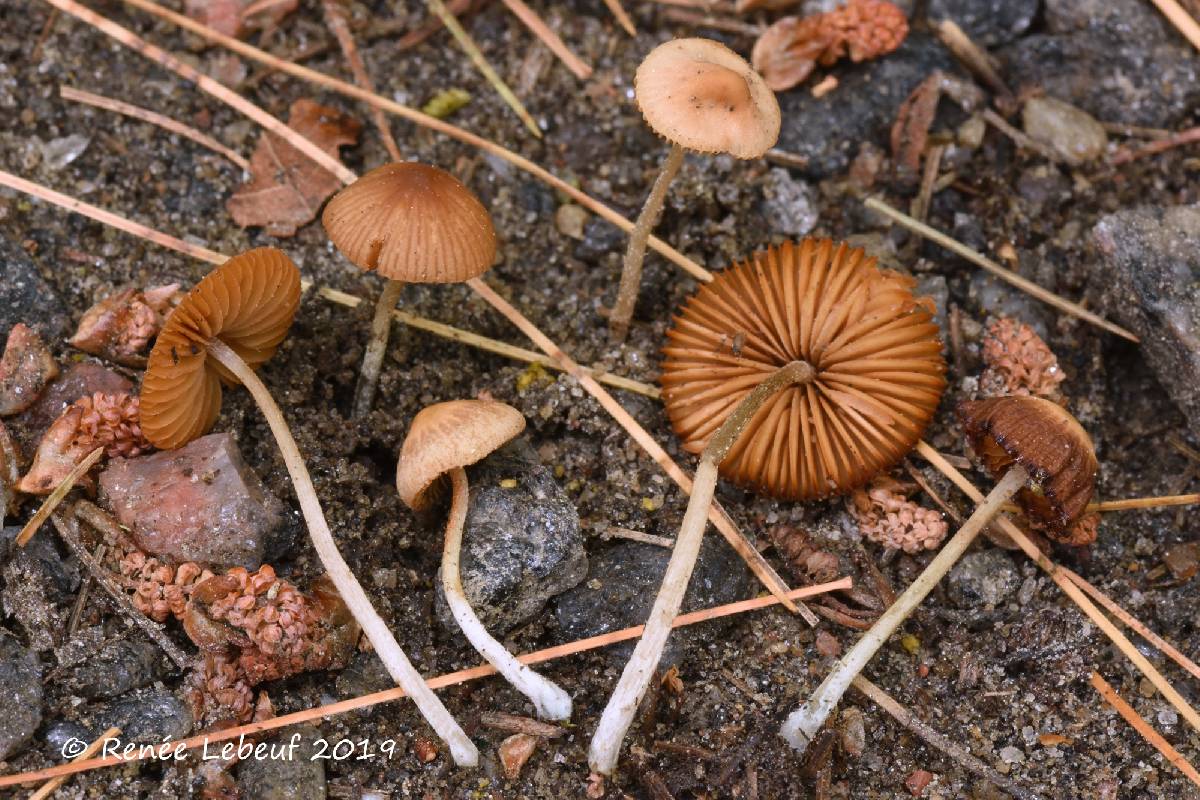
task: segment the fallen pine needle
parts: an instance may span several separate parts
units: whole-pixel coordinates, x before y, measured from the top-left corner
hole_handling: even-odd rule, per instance
[[[1140,340],[1131,332],[1085,309],[1081,306],[1065,299],[1007,269],[947,235],[899,211],[877,198],[872,197],[865,201],[865,207],[883,214],[907,228],[970,261],[996,277],[1014,286],[1032,296],[1067,313],[1135,343]]]
[[[1155,496],[1095,502],[1088,505],[1088,511],[1108,512],[1125,510],[1146,509],[1196,504],[1200,503],[1200,493],[1192,493],[1190,494]]]
[[[119,727],[114,726],[109,728],[82,750],[76,757],[72,759],[72,763],[85,761],[89,759],[104,746],[105,741],[117,738],[122,731]],[[66,781],[67,776],[63,775],[49,780],[36,791],[29,796],[28,800],[45,800]]]
[[[522,0],[502,0],[508,9],[544,44],[550,49],[575,76],[581,80],[587,80],[593,72],[592,67],[572,52],[558,34],[552,29]]]
[[[44,500],[42,504],[22,529],[14,541],[18,547],[24,547],[32,537],[50,516],[74,486],[77,480],[94,466],[104,453],[104,447],[97,447],[78,463]]]
[[[636,36],[636,28],[631,18],[624,8],[619,0],[604,0],[606,5],[624,30],[631,36]]]
[[[1200,773],[1168,742],[1127,703],[1097,672],[1093,671],[1090,682],[1104,700],[1110,704],[1143,738],[1160,752],[1166,760],[1178,769],[1196,785],[1200,787]]]
[[[244,171],[249,173],[250,169],[249,161],[235,151],[203,133],[174,119],[150,110],[118,100],[60,84],[60,96],[67,100],[78,102],[119,113],[152,124],[193,141],[224,157]]]
[[[193,749],[206,745],[252,735],[404,698],[405,692],[400,687],[390,689],[257,722],[212,733],[198,735],[173,743],[170,749],[173,754],[178,747]],[[518,656],[520,663],[531,665],[638,638],[645,626],[639,625]],[[0,787],[19,785],[114,765],[139,761],[149,756],[136,752],[127,757],[117,755],[0,777]],[[678,615],[671,626],[676,628],[778,605],[778,600],[770,595]],[[497,674],[495,669],[487,664],[428,679],[427,684],[434,690]],[[794,589],[788,593],[789,599],[796,600],[824,593],[852,588],[853,581],[847,577],[833,582]]]
[[[1117,165],[1157,154],[1176,147],[1200,141],[1200,125],[1171,135],[1167,138],[1153,141],[1135,149],[1123,148],[1112,157],[1112,164]]]

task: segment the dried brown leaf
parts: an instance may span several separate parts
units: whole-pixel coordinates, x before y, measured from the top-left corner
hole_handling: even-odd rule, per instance
[[[227,208],[237,224],[244,226],[263,226],[270,235],[289,238],[301,227],[315,218],[321,206],[341,185],[337,177],[312,161],[280,137],[267,131],[260,140],[250,163],[252,178],[227,201]],[[320,105],[310,100],[300,98],[290,108],[288,123],[293,130],[317,144],[330,155],[337,157],[339,147],[356,143],[362,126],[358,120],[333,108]]]

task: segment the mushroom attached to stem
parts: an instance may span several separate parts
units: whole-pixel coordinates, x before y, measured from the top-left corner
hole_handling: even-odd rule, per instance
[[[525,418],[515,409],[501,402],[478,400],[461,400],[441,403],[425,408],[416,415],[403,445],[397,468],[397,489],[404,502],[416,511],[431,504],[430,489],[441,476],[449,476],[452,488],[452,499],[446,528],[441,573],[442,586],[451,612],[463,633],[480,654],[517,689],[533,702],[539,716],[553,720],[569,719],[572,707],[571,697],[560,687],[520,662],[488,632],[472,608],[464,592],[460,571],[460,556],[469,496],[468,479],[464,468],[479,461],[521,433],[525,426]]]
[[[657,666],[695,565],[718,472],[756,490],[792,499],[806,499],[854,489],[900,459],[919,438],[938,403],[944,383],[940,344],[928,310],[912,294],[909,279],[878,270],[862,250],[813,239],[797,245],[789,243],[725,270],[688,302],[669,335],[662,381],[669,415],[687,450],[702,449],[692,492],[660,589],[641,638],[604,711],[588,752],[592,771],[605,776],[615,768],[624,736]]]
[[[670,40],[651,51],[639,66],[635,76],[636,100],[648,125],[672,146],[632,231],[624,258],[618,294],[609,318],[611,339],[618,343],[626,338],[640,287],[642,268],[648,238],[662,211],[666,191],[682,164],[684,149],[704,153],[727,153],[739,159],[758,159],[777,142],[781,123],[780,110],[774,94],[745,60],[719,42],[701,38]]]
[[[1014,496],[1030,519],[1042,525],[1049,535],[1063,537],[1084,513],[1093,493],[1098,466],[1089,436],[1067,410],[1045,399],[1022,396],[1010,396],[963,404],[960,410],[969,444],[999,482],[931,562],[828,674],[810,698],[786,719],[781,734],[795,750],[805,750],[854,679],[883,644],[922,601],[1008,501]]]
[[[405,283],[460,283],[478,276],[493,265],[497,241],[489,215],[473,193],[453,176],[437,167],[413,162],[391,163],[370,171],[329,200],[321,220],[332,242],[350,261],[363,270],[376,271],[387,280],[377,301],[354,400],[353,417],[360,418],[370,412],[388,339],[393,311]]]
[[[242,383],[257,403],[275,438],[291,478],[314,548],[331,579],[393,678],[413,698],[425,719],[448,745],[457,764],[474,767],[478,761],[478,750],[416,671],[337,549],[304,461],[280,409],[254,370],[271,357],[288,330],[300,302],[300,273],[284,253],[274,248],[258,248],[234,257],[211,272],[191,290],[167,319],[150,354],[141,392],[141,424],[144,435],[159,449],[177,448],[207,431],[218,417],[223,383]]]

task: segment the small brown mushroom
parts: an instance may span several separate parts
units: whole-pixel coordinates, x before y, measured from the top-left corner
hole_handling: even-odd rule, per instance
[[[259,248],[234,257],[212,271],[185,296],[166,321],[150,355],[141,393],[141,424],[144,435],[163,450],[178,447],[209,430],[218,415],[221,401],[221,383],[242,383],[253,396],[274,435],[290,475],[314,546],[329,576],[393,678],[411,696],[430,725],[446,741],[459,765],[477,765],[478,750],[411,664],[337,549],[301,454],[280,409],[254,370],[269,359],[285,336],[300,302],[299,270],[283,252],[274,248]]]
[[[795,749],[803,751],[813,739],[847,688],[887,639],[912,612],[967,549],[979,533],[1014,495],[1026,513],[1050,530],[1065,533],[1083,516],[1094,489],[1097,465],[1091,440],[1075,419],[1059,405],[1037,397],[1009,396],[964,404],[960,408],[967,439],[999,482],[924,570],[832,670],[809,699],[786,719],[781,734]]]
[[[479,461],[521,433],[526,421],[517,410],[503,403],[483,400],[460,400],[440,403],[425,408],[416,415],[402,447],[396,474],[397,489],[402,499],[412,509],[422,509],[429,505],[431,488],[440,477],[449,476],[452,488],[452,499],[445,535],[441,573],[442,585],[449,608],[463,633],[481,655],[515,687],[533,701],[539,716],[555,720],[568,719],[571,713],[572,700],[563,689],[521,663],[487,632],[465,596],[460,575],[461,546],[469,496],[468,480],[464,468]]]
[[[489,214],[472,192],[453,176],[437,167],[418,163],[391,163],[370,171],[329,200],[321,220],[332,242],[350,261],[363,270],[378,272],[387,282],[377,302],[354,401],[353,415],[360,418],[370,412],[390,331],[391,315],[405,283],[458,283],[477,277],[493,265],[496,249],[496,237]]]
[[[780,109],[773,93],[745,60],[721,43],[699,37],[671,40],[653,49],[639,66],[634,78],[637,103],[648,125],[672,146],[633,229],[625,255],[618,294],[610,316],[610,335],[614,342],[625,340],[639,290],[647,240],[662,210],[667,189],[682,164],[684,149],[704,153],[727,153],[742,160],[761,157],[777,140],[781,124]]]

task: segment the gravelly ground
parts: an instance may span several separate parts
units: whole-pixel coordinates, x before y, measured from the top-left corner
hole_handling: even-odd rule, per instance
[[[607,546],[594,534],[612,524],[670,536],[685,501],[598,407],[566,378],[515,388],[524,366],[411,331],[395,335],[375,412],[363,425],[345,421],[368,317],[307,296],[291,335],[263,374],[291,421],[345,553],[423,673],[432,674],[476,663],[472,653],[433,625],[431,584],[439,551],[436,533],[419,527],[395,496],[391,474],[407,421],[426,403],[489,392],[526,413],[533,442],[570,483],[594,553]],[[1096,667],[1192,761],[1200,756],[1200,741],[1152,691],[1144,694],[1132,670],[1030,564],[1013,556],[1006,565],[1023,587],[996,609],[956,601],[940,588],[906,627],[921,643],[916,655],[889,644],[866,673],[939,730],[1036,792],[1051,798],[1189,798],[1200,794],[1096,698],[1086,679]],[[50,7],[27,0],[0,6],[0,161],[4,168],[169,232],[229,253],[276,241],[255,230],[238,230],[223,208],[241,176],[220,158],[153,128],[59,100],[59,83],[116,96],[192,123],[208,119],[211,134],[248,155],[258,133],[237,114],[74,20],[59,19],[35,60],[30,57]],[[571,2],[559,8],[560,32],[598,72],[584,87],[556,64],[532,56],[528,35],[495,3],[469,23],[499,72],[511,78],[548,135],[534,143],[443,36],[403,54],[387,39],[363,49],[381,92],[418,105],[442,88],[470,87],[475,98],[453,120],[536,159],[626,213],[634,213],[663,150],[631,105],[629,81],[638,60],[655,42],[690,29],[672,26],[649,4],[636,4],[641,33],[634,41],[616,29],[600,2]],[[698,745],[724,756],[746,742],[759,798],[806,797],[810,790],[797,760],[774,735],[777,721],[814,687],[827,668],[803,622],[778,610],[744,615],[720,637],[701,637],[681,666],[683,698],[665,697],[631,738],[642,759],[627,757],[617,783],[631,797],[653,797],[642,772],[653,769],[677,797],[749,797],[748,770],[738,768],[726,786],[713,785],[722,763],[651,752],[658,739]],[[609,347],[600,307],[611,300],[623,239],[601,222],[592,222],[582,244],[556,231],[554,193],[520,173],[399,121],[393,125],[404,153],[471,175],[470,184],[493,212],[504,256],[489,279],[579,360],[652,381],[669,313],[696,285],[658,257],[649,259],[641,317],[625,350]],[[1099,214],[1134,203],[1197,202],[1196,166],[1177,153],[1120,169],[1093,167],[1060,173],[1069,190],[1037,207],[1017,182],[1038,163],[994,134],[958,169],[966,191],[947,190],[934,199],[932,224],[961,230],[964,213],[991,245],[1012,241],[1031,275],[1064,293],[1096,302],[1085,235]],[[324,721],[322,735],[398,739],[396,759],[327,764],[330,796],[355,797],[366,787],[401,797],[577,797],[586,782],[586,739],[617,673],[607,659],[594,654],[556,661],[544,670],[577,698],[574,734],[541,749],[514,782],[503,779],[493,756],[499,733],[473,728],[487,759],[481,771],[457,771],[444,756],[423,766],[409,752],[421,724],[410,706],[400,703]],[[1104,496],[1176,492],[1187,460],[1164,442],[1187,431],[1132,347],[1025,303],[1047,322],[1048,341],[1065,363],[1069,393],[1099,448]],[[113,285],[195,281],[207,267],[5,191],[0,194],[0,230],[29,246],[42,270],[76,316]],[[1200,650],[1194,583],[1161,589],[1143,577],[1171,543],[1195,537],[1196,514],[1166,510],[1108,517],[1091,551],[1058,554],[1190,654]],[[672,193],[660,234],[712,269],[773,240],[760,209],[766,164],[690,158]],[[903,781],[916,768],[937,775],[926,796],[988,798],[1002,795],[922,743],[863,698],[850,697],[866,719],[866,752],[834,757],[832,796],[866,798],[906,797]],[[867,234],[917,272],[947,276],[951,301],[964,310],[969,347],[930,437],[942,449],[961,452],[949,411],[978,365],[970,337],[984,319],[967,265],[879,226],[859,209],[860,191],[835,178],[819,186],[820,235]],[[759,537],[777,520],[800,521],[844,551],[850,532],[839,502],[792,508],[724,488],[722,498],[743,527]],[[403,302],[418,313],[523,345],[519,335],[462,287],[407,288]],[[249,462],[280,497],[291,498],[285,471],[260,417],[240,392],[229,392],[218,427],[237,432]],[[182,777],[152,766],[99,772],[73,782],[62,797],[191,796]],[[343,264],[315,224],[282,244],[308,277],[365,296],[377,286]],[[271,688],[277,712],[303,709],[360,686],[349,676],[309,675]],[[494,680],[444,691],[449,709],[471,725],[483,710],[525,711],[520,698]],[[98,8],[206,69],[218,57],[198,41],[106,2]],[[280,117],[295,98],[307,96],[361,114],[347,101],[277,76],[260,81],[251,98]],[[327,38],[315,5],[306,2],[268,45],[285,55]],[[648,398],[622,393],[619,400],[683,463],[660,406]],[[86,152],[66,168],[52,172],[41,160],[39,143],[76,133],[92,136]],[[344,150],[347,164],[360,172],[387,158],[373,131],[365,126],[361,145]],[[555,639],[549,612],[511,638],[523,650]],[[302,580],[320,569],[310,548],[301,543],[279,567]],[[915,576],[925,558],[899,557],[884,568],[895,586]],[[418,20],[419,10],[380,1],[354,11]],[[400,587],[383,590],[370,577],[380,563],[399,567]],[[51,764],[36,747],[8,763],[12,771]],[[1073,743],[1048,749],[1036,741],[1041,733],[1062,733]],[[1178,669],[1163,667],[1188,698],[1200,699]],[[309,61],[315,69],[342,75],[333,55]],[[661,509],[644,511],[645,496],[663,497]],[[832,627],[845,646],[855,635]]]

